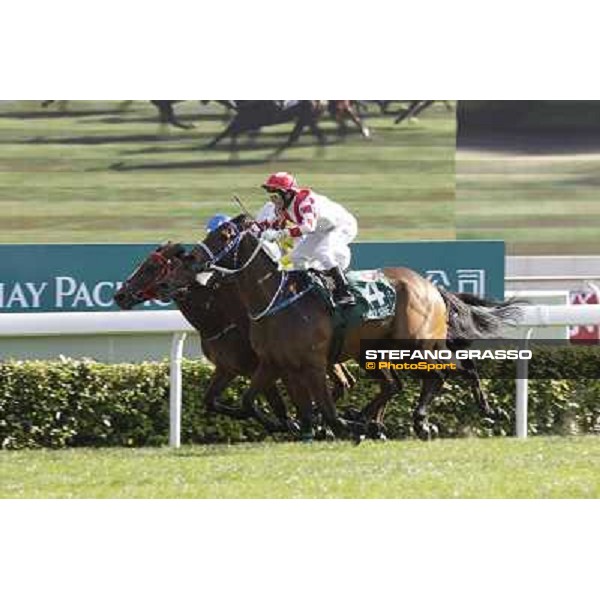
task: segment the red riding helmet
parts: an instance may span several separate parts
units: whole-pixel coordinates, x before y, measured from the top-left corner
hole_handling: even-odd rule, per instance
[[[262,187],[268,190],[280,190],[282,191],[297,190],[297,182],[293,175],[286,172],[277,172],[269,176]]]

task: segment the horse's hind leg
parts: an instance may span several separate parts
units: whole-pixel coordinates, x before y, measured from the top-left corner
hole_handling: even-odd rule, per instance
[[[335,405],[332,400],[326,377],[326,369],[321,370],[315,368],[306,374],[307,387],[310,389],[311,397],[320,408],[326,422],[332,430],[336,437],[345,437],[351,432],[354,436],[355,440],[359,441],[360,437],[364,432],[365,428],[360,422],[350,423],[338,416]]]
[[[436,428],[427,422],[428,410],[430,404],[434,398],[441,390],[444,380],[440,373],[434,372],[425,374],[422,379],[422,385],[420,395],[417,406],[413,413],[413,423],[415,432],[419,438],[426,441],[431,439],[437,433]]]
[[[367,436],[377,439],[385,439],[385,427],[383,421],[383,417],[388,403],[395,393],[399,392],[401,388],[398,384],[398,380],[392,375],[390,371],[383,370],[376,372],[377,376],[381,378],[380,385],[380,391],[374,399],[360,412],[361,420],[367,423]]]
[[[495,409],[491,407],[481,388],[481,383],[475,363],[472,359],[463,359],[461,362],[461,372],[470,383],[473,397],[478,404],[481,411],[485,418],[494,423],[499,420],[508,418],[506,411],[498,408]]]

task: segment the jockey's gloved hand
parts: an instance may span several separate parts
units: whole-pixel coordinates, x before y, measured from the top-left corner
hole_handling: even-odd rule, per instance
[[[261,239],[271,242],[275,242],[279,240],[285,238],[286,234],[285,230],[268,229],[261,234]]]

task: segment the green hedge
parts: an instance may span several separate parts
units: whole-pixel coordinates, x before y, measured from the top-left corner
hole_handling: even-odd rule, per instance
[[[168,440],[169,363],[155,363],[108,365],[86,360],[78,361],[68,359],[54,362],[0,362],[0,443],[3,448],[97,446],[138,446],[166,444]],[[530,433],[545,434],[600,433],[600,381],[595,379],[600,368],[600,348],[569,348],[560,352],[536,353],[530,373],[542,374],[549,379],[530,380]],[[511,434],[514,428],[514,365],[507,362],[481,365],[484,391],[493,404],[506,410],[510,418],[494,430],[484,423],[465,381],[458,377],[447,384],[442,396],[435,401],[429,415],[443,437],[474,435],[482,436]],[[183,399],[182,438],[184,443],[201,443],[253,441],[264,439],[265,435],[260,427],[251,422],[238,422],[224,417],[206,414],[201,399],[213,368],[199,361],[183,361]],[[404,393],[389,405],[385,420],[389,437],[409,437],[413,435],[411,413],[418,396],[418,382],[407,379]],[[362,407],[376,391],[371,381],[363,378],[340,406]],[[231,402],[237,402],[247,382],[239,379],[224,395]],[[579,379],[564,378],[579,375]]]

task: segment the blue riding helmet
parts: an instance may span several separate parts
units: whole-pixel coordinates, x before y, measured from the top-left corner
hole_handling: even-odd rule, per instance
[[[207,232],[212,232],[222,225],[224,223],[230,221],[230,217],[224,214],[216,214],[209,219],[207,223],[206,228]]]

